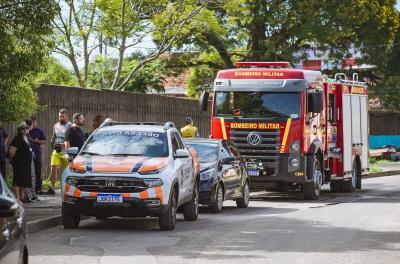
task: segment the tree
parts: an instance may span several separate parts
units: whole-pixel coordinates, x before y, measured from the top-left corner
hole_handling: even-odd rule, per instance
[[[81,0],[58,0],[58,9],[56,18],[53,22],[54,33],[56,38],[54,52],[58,53],[67,58],[70,62],[78,82],[81,87],[86,87],[88,79],[90,58],[93,52],[98,48],[101,43],[101,41],[96,33],[97,18],[96,9],[96,0],[91,1]],[[79,65],[80,60],[83,62],[83,71],[80,70]]]
[[[117,68],[111,89],[116,90],[124,90],[140,68],[152,61],[156,59],[162,54],[170,50],[173,44],[184,35],[182,33],[189,22],[196,17],[211,0],[182,0],[176,1],[156,0],[99,0],[99,7],[102,12],[101,18],[102,24],[102,33],[108,44],[118,50],[118,59]],[[125,54],[128,49],[143,43],[144,38],[151,35],[156,46],[155,50],[150,50],[146,56],[135,65],[124,78],[121,78],[122,71],[124,71]]]
[[[46,58],[44,66],[42,71],[38,73],[34,81],[37,85],[44,84],[49,84],[69,86],[78,86],[76,79],[72,72],[64,67],[63,65],[58,62],[56,58],[52,57]]]
[[[5,121],[18,121],[32,113],[35,109],[36,101],[33,82],[32,84],[33,75],[40,70],[45,56],[49,52],[50,42],[48,36],[51,32],[51,21],[57,8],[52,0],[32,0],[28,1],[12,0],[3,0],[0,4],[0,111],[0,120]]]

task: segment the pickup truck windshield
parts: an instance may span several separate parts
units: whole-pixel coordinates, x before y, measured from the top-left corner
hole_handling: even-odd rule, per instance
[[[168,157],[168,146],[166,133],[162,133],[145,131],[97,131],[92,135],[87,143],[82,150],[80,154],[99,155],[144,156],[149,157]]]
[[[300,93],[293,93],[289,92],[285,93],[267,92],[216,92],[215,97],[215,116],[220,117],[231,117],[238,116],[246,118],[300,118],[300,106],[301,100]]]

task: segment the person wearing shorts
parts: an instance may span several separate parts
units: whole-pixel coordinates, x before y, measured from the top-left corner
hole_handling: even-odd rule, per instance
[[[60,121],[56,123],[53,128],[53,135],[51,141],[54,148],[51,157],[51,172],[50,176],[51,186],[47,192],[50,196],[55,194],[55,184],[61,172],[62,168],[68,167],[68,157],[67,157],[64,143],[65,141],[65,134],[67,130],[72,124],[72,123],[68,121],[68,117],[66,109],[61,109],[58,116]]]

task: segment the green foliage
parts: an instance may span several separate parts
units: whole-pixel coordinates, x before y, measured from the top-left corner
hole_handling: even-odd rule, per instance
[[[78,86],[78,82],[72,72],[67,69],[54,58],[49,56],[45,61],[44,67],[40,73],[36,76],[34,83],[38,85],[41,84],[49,84],[69,86]]]
[[[374,94],[379,97],[382,101],[384,108],[388,110],[392,110],[396,111],[400,110],[400,75],[394,75],[390,76],[387,76],[382,82],[377,84],[374,88]]]
[[[89,64],[89,75],[88,79],[90,88],[99,89],[109,89],[112,83],[115,74],[115,70],[117,61],[113,58],[106,58],[101,55],[95,57],[94,61]]]
[[[54,1],[46,0],[34,0],[28,1],[6,0],[0,2],[0,110],[0,120],[5,121],[17,121],[25,117],[35,110],[36,100],[32,80],[33,75],[38,71],[42,65],[43,59],[47,53],[51,42],[45,37],[52,32],[50,24],[53,18],[55,10],[55,5]]]

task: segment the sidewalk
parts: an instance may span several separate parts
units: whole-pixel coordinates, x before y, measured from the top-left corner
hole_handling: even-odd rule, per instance
[[[39,196],[40,201],[37,201],[30,204],[25,205],[25,209],[26,219],[28,229],[28,233],[32,233],[48,228],[56,226],[61,224],[61,195],[60,190],[56,190],[56,196],[42,195]]]

